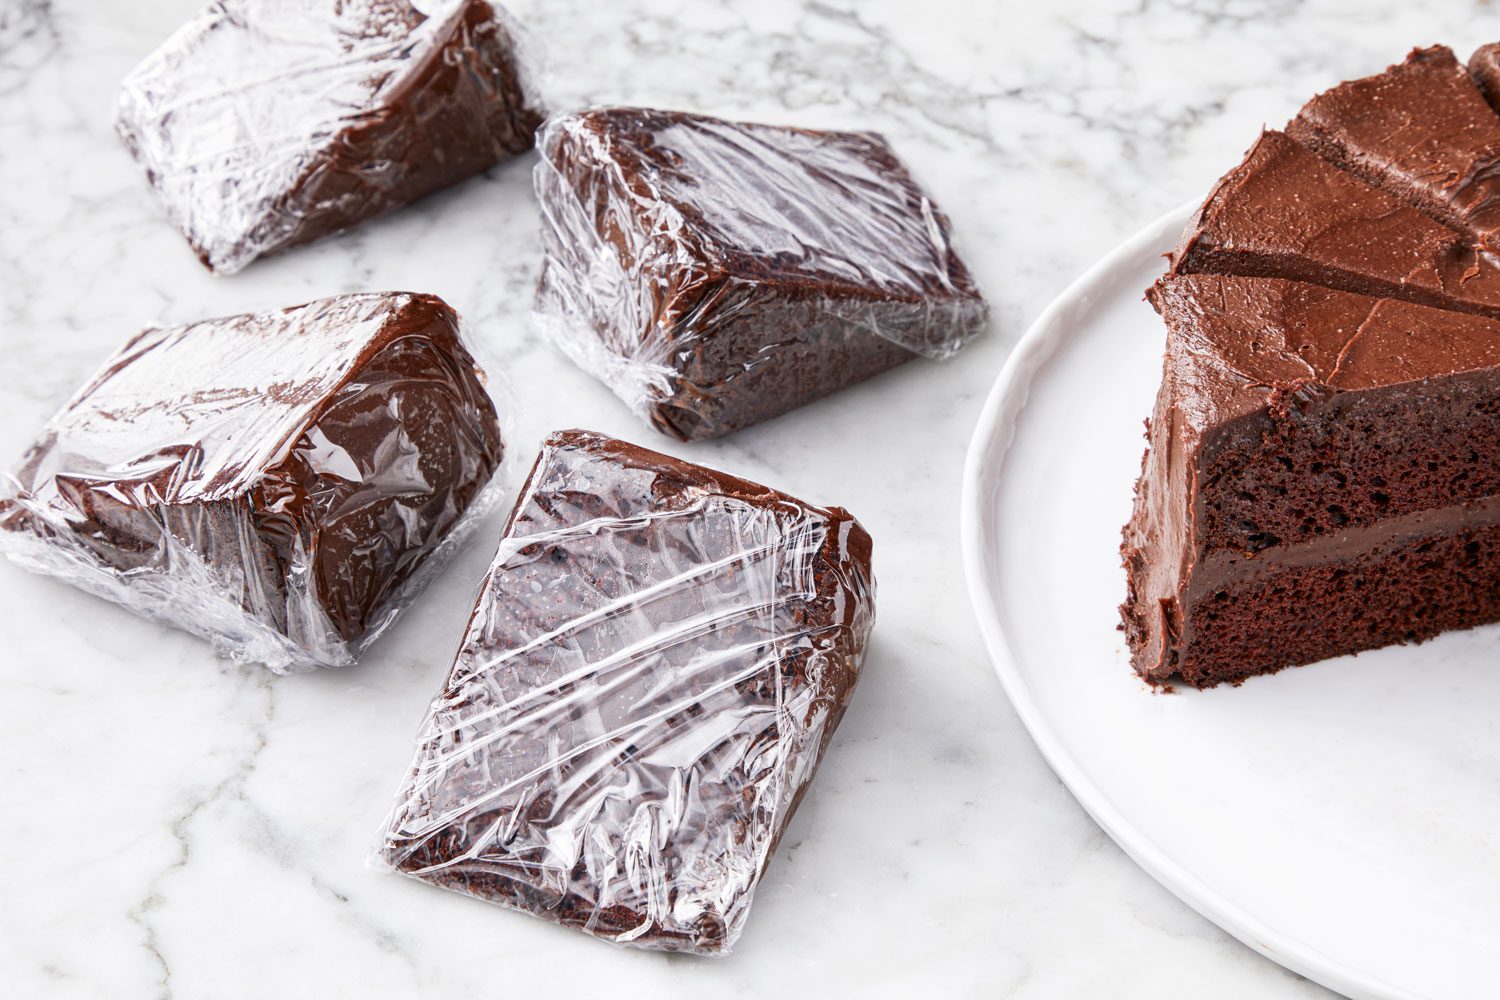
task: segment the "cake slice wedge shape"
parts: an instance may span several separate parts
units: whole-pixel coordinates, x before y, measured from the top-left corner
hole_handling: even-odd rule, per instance
[[[784,493],[588,431],[568,430],[549,435],[514,508],[447,679],[432,704],[379,847],[379,861],[414,878],[636,948],[715,955],[731,951],[747,920],[755,890],[853,695],[876,612],[871,537],[845,509],[808,504]]]
[[[1475,249],[1467,237],[1441,224],[1394,196],[1327,162],[1279,131],[1264,132],[1240,164],[1223,177],[1189,222],[1171,258],[1170,274],[1211,273],[1299,280],[1361,294],[1388,297],[1500,319],[1500,262]]]
[[[769,125],[659,109],[614,106],[554,117],[541,132],[535,180],[542,213],[544,256],[534,315],[550,339],[575,362],[596,376],[656,430],[683,441],[732,434],[921,356],[949,358],[986,327],[989,307],[952,243],[949,222],[881,135]]]
[[[1414,50],[1405,60],[1380,74],[1343,83],[1310,100],[1286,128],[1289,136],[1332,163],[1393,194],[1442,223],[1469,236],[1491,252],[1500,249],[1500,120],[1461,63],[1445,45]]]
[[[1165,277],[1147,294],[1169,327],[1163,379],[1148,432],[1149,443],[1122,549],[1130,586],[1121,612],[1134,666],[1146,681],[1208,687],[1319,660],[1500,620],[1500,322],[1280,279],[1197,274]]]
[[[42,429],[16,465],[0,472],[0,553],[24,568],[59,578],[144,616],[207,638],[220,654],[280,672],[349,665],[394,622],[494,504],[497,487],[491,483],[507,447],[485,373],[476,365],[456,311],[436,296],[401,292],[343,294],[283,309],[146,329],[130,338]]]
[[[305,3],[288,0],[217,0],[193,17],[125,78],[117,103],[116,130],[201,262],[216,274],[232,274],[262,255],[301,245],[382,215],[530,150],[542,118],[519,27],[503,8],[486,0],[353,0]]]

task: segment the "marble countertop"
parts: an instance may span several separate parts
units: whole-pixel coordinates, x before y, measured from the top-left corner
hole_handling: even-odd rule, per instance
[[[351,234],[256,264],[232,279],[210,277],[167,223],[109,125],[119,79],[200,4],[201,0],[7,0],[0,12],[0,448],[9,457],[123,338],[143,326],[288,304],[345,290],[400,288],[441,293],[493,344],[520,398],[516,438],[528,452],[548,429],[585,425],[854,510],[876,538],[880,621],[858,695],[762,886],[746,933],[732,958],[707,961],[627,951],[363,866],[491,552],[485,541],[471,548],[357,668],[282,678],[216,661],[203,644],[60,585],[0,564],[0,855],[0,994],[57,997],[622,995],[771,996],[817,989],[867,996],[984,995],[989,997],[1328,996],[1219,932],[1137,869],[1089,819],[1049,771],[1011,710],[983,652],[961,579],[957,508],[963,454],[985,392],[1028,321],[1085,266],[1165,210],[1200,196],[1267,122],[1282,123],[1312,91],[1398,60],[1412,44],[1445,41],[1464,53],[1482,42],[1487,2],[1418,5],[1364,0],[1080,0],[1066,5],[968,0],[517,0],[511,5],[550,51],[552,95],[561,103],[640,103],[800,124],[882,130],[955,220],[956,238],[996,308],[992,332],[949,363],[918,362],[724,441],[682,447],[648,432],[610,394],[539,339],[525,321],[539,255],[528,159],[515,162]]]

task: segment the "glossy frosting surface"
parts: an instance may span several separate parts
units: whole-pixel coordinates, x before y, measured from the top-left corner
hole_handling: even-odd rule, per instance
[[[1310,100],[1288,127],[1288,134],[1353,173],[1406,195],[1415,206],[1493,248],[1500,242],[1500,121],[1453,52],[1443,45],[1413,51],[1406,60],[1377,75],[1344,83]]]

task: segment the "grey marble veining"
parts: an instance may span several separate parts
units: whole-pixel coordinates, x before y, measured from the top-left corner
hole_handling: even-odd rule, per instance
[[[1312,91],[1399,59],[1411,45],[1444,41],[1467,53],[1497,24],[1489,4],[1266,0],[1041,3],[889,0],[518,0],[513,7],[550,53],[549,93],[556,103],[645,103],[800,124],[876,128],[886,133],[955,221],[957,239],[996,308],[993,330],[950,363],[919,362],[728,440],[689,447],[663,441],[532,333],[525,321],[538,255],[528,159],[507,165],[348,235],[257,263],[230,280],[210,277],[167,223],[109,125],[117,81],[196,7],[199,0],[5,0],[0,15],[0,454],[8,460],[113,347],[141,326],[288,304],[346,289],[401,288],[441,293],[480,331],[518,393],[517,439],[525,452],[554,427],[586,425],[852,509],[876,538],[880,622],[862,686],[817,781],[770,870],[738,953],[720,962],[633,953],[363,867],[364,857],[409,755],[411,736],[444,670],[491,552],[481,539],[358,668],[277,679],[214,661],[205,646],[60,585],[0,564],[0,783],[8,808],[0,832],[0,994],[20,996],[658,995],[975,995],[1017,997],[1326,996],[1225,936],[1146,877],[1096,828],[1046,768],[1006,702],[981,647],[961,581],[956,500],[965,445],[985,392],[1025,324],[1086,265],[1161,212],[1201,195],[1267,123],[1280,124]]]

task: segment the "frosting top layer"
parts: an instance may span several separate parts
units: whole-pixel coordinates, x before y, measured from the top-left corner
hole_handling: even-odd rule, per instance
[[[1279,131],[1267,131],[1259,138],[1242,163],[1223,177],[1191,220],[1171,258],[1171,274],[1211,271],[1307,281],[1362,294],[1388,295],[1424,304],[1500,317],[1500,269],[1490,257],[1475,250],[1466,238],[1392,195],[1329,163]]]
[[[1314,385],[1343,390],[1371,389],[1500,365],[1500,322],[1396,300],[1360,295],[1293,281],[1204,274],[1164,277],[1150,292],[1151,299],[1171,327],[1189,340],[1182,348],[1211,357],[1252,385],[1283,389]]]
[[[1492,248],[1500,245],[1500,120],[1449,48],[1438,46],[1413,51],[1406,60],[1377,75],[1346,82],[1310,100],[1288,127],[1288,134],[1337,165],[1409,199],[1414,206]]]

